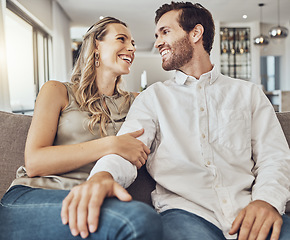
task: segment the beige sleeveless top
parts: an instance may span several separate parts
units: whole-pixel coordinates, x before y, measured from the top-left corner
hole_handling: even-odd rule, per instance
[[[69,102],[68,106],[61,112],[59,119],[57,133],[53,145],[62,145],[75,144],[100,138],[99,124],[96,124],[93,135],[89,130],[88,127],[90,113],[81,110],[76,102],[72,89],[72,83],[62,83],[66,86],[68,94]],[[95,162],[93,162],[70,172],[59,175],[52,175],[41,177],[35,177],[31,178],[27,176],[26,171],[24,166],[21,166],[17,171],[16,178],[12,183],[10,187],[16,185],[23,185],[37,188],[56,189],[70,189],[74,186],[80,184],[86,180]],[[130,100],[128,104],[124,105],[125,101],[124,97],[118,94],[111,96],[107,96],[103,95],[100,100],[105,102],[111,119],[106,128],[108,135],[116,135],[122,124],[135,97],[131,92],[130,95]]]

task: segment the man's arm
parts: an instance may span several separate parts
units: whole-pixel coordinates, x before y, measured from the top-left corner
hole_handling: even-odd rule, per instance
[[[252,126],[252,146],[253,158],[255,162],[255,165],[252,171],[256,177],[252,190],[252,200],[262,200],[272,205],[280,214],[284,214],[286,202],[289,197],[290,178],[289,180],[290,162],[290,154],[289,147],[281,126],[272,106],[264,94],[257,91],[255,95],[261,95],[254,103]]]
[[[252,145],[253,157],[255,164],[253,172],[256,177],[252,190],[252,202],[245,208],[241,211],[233,223],[230,235],[239,232],[239,240],[248,239],[266,239],[272,227],[272,232],[271,239],[278,239],[283,221],[281,216],[284,212],[286,202],[289,196],[289,179],[288,175],[290,167],[290,157],[289,148],[283,132],[272,106],[264,94],[258,88],[254,88],[252,95]]]
[[[137,168],[128,161],[119,155],[112,154],[103,157],[98,160],[91,172],[87,182],[73,188],[63,202],[61,214],[63,224],[69,224],[72,234],[75,236],[79,234],[83,237],[87,237],[89,233],[92,233],[96,231],[98,226],[98,219],[101,206],[105,198],[114,196],[123,201],[130,201],[132,198],[123,187],[128,187],[135,179],[137,175]],[[125,134],[132,131],[132,129],[139,129],[143,128],[144,132],[138,139],[150,148],[151,144],[155,137],[156,129],[156,117],[154,111],[154,106],[152,103],[152,97],[147,94],[148,89],[137,97],[131,107],[126,119],[119,132],[118,135]]]
[[[121,156],[115,154],[111,154],[105,156],[98,160],[93,168],[90,173],[88,180],[96,174],[96,173],[101,172],[106,172],[110,173],[110,174],[114,180],[115,181],[125,188],[129,187],[134,181],[136,179],[137,175],[137,170],[136,166],[132,164]]]
[[[152,95],[152,89],[148,89],[143,92],[136,98],[131,107],[126,119],[117,135],[119,136],[134,131],[133,129],[144,129],[144,133],[140,136],[137,139],[143,142],[146,146],[150,148],[152,143],[154,140],[157,128],[157,119],[153,102],[154,92]],[[114,154],[110,154],[98,160],[91,172],[89,178],[95,174],[96,172],[105,171],[109,172],[113,177],[115,181],[119,183],[122,186],[126,188],[134,181],[137,176],[137,168],[128,161],[122,157],[118,155]]]

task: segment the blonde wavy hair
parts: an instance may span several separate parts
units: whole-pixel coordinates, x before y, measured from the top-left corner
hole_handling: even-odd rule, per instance
[[[80,53],[72,72],[71,81],[73,84],[73,91],[74,91],[76,100],[82,110],[90,112],[89,130],[94,134],[93,130],[96,124],[99,123],[101,136],[106,136],[107,134],[106,127],[109,122],[112,121],[111,117],[107,111],[101,106],[101,96],[99,93],[96,82],[96,72],[97,68],[95,65],[95,57],[96,41],[94,40],[102,41],[106,35],[108,25],[115,23],[121,24],[127,27],[125,23],[115,18],[111,17],[105,17],[90,27],[86,34],[84,35]],[[121,75],[116,78],[115,93],[125,97],[125,101],[119,110],[122,111],[122,106],[127,104],[130,100],[130,95],[128,92],[121,90],[120,86],[121,80]]]

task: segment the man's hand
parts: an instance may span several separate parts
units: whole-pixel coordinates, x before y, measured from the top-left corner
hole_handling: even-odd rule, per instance
[[[69,224],[70,229],[73,236],[76,236],[80,234],[82,238],[88,237],[89,233],[92,233],[96,231],[98,227],[98,222],[100,211],[101,206],[103,202],[106,197],[116,197],[122,201],[130,201],[132,198],[124,188],[114,181],[111,175],[107,172],[100,172],[95,174],[87,181],[79,185],[74,187],[63,201],[61,213],[61,216],[63,224]]]
[[[252,202],[238,214],[232,225],[232,227],[229,234],[234,234],[239,232],[238,240],[265,240],[267,237],[272,227],[271,240],[278,240],[280,234],[281,228],[283,221],[281,216],[275,208],[268,203],[261,200],[257,200]]]

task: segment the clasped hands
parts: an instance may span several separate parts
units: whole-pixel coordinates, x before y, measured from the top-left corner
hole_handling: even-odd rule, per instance
[[[98,172],[92,176],[89,180],[77,186],[73,187],[71,191],[63,201],[61,213],[62,224],[68,224],[71,232],[73,236],[79,235],[83,238],[87,238],[89,234],[94,232],[98,229],[100,210],[104,200],[107,197],[116,197],[122,201],[130,201],[132,198],[130,194],[121,186],[116,182],[114,181],[112,176],[107,172]]]
[[[89,234],[97,231],[100,212],[100,209],[106,197],[116,197],[122,201],[130,201],[132,198],[126,190],[118,184],[108,172],[98,172],[92,176],[89,180],[79,185],[74,187],[63,201],[62,205],[61,214],[62,224],[68,224],[73,237],[79,235],[83,238],[87,238]],[[140,136],[144,133],[144,129],[142,129],[137,131],[119,136],[114,136],[108,137],[112,144],[112,152],[120,155],[138,168],[141,168],[145,163],[147,159],[147,156],[150,152],[149,148],[142,142],[136,138]]]

